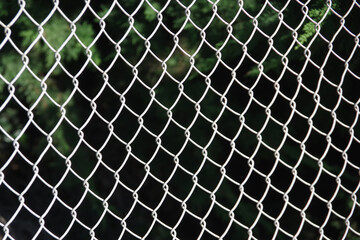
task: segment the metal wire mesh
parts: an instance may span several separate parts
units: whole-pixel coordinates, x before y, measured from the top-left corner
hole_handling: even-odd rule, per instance
[[[0,239],[270,239],[360,239],[359,162],[359,47],[359,27],[360,5],[355,0],[342,3],[335,1],[165,1],[113,1],[102,5],[86,0],[71,19],[68,13],[80,4],[54,0],[49,6],[29,6],[29,2],[21,0],[16,4],[16,11],[7,14],[0,22],[4,34],[0,44],[1,74],[0,138],[2,155],[0,159]],[[37,33],[29,38],[24,30],[20,35],[17,31],[25,21]],[[84,40],[82,30],[97,26],[88,40]],[[59,31],[52,22],[59,18],[67,26]],[[36,19],[36,10],[47,7],[48,13]],[[20,62],[21,67],[10,69],[12,60]],[[50,55],[42,55],[34,57],[36,51]],[[144,19],[148,20],[146,25],[138,25]],[[61,39],[59,44],[52,44],[57,38]],[[57,30],[51,35],[52,27]]]

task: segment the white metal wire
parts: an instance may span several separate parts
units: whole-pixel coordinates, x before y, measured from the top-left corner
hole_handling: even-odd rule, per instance
[[[15,239],[16,234],[14,224],[21,211],[25,210],[38,220],[36,233],[28,238],[37,239],[43,231],[55,239],[67,239],[69,233],[76,224],[89,232],[89,239],[97,239],[97,229],[107,215],[111,215],[123,229],[117,239],[125,239],[130,235],[138,239],[148,239],[154,225],[162,225],[170,234],[173,239],[179,239],[179,226],[189,216],[197,221],[202,229],[195,239],[204,239],[210,235],[217,239],[228,239],[231,229],[237,227],[246,230],[249,239],[259,239],[253,232],[263,218],[273,223],[275,231],[266,239],[277,239],[280,234],[296,240],[303,232],[306,224],[319,231],[319,239],[331,239],[325,229],[333,223],[332,217],[340,218],[342,225],[342,239],[347,239],[348,235],[360,237],[357,225],[360,221],[353,218],[354,212],[359,212],[360,204],[358,199],[360,182],[355,189],[348,189],[342,182],[342,177],[346,169],[350,168],[359,171],[359,161],[348,156],[349,148],[358,149],[360,141],[357,131],[360,97],[356,102],[350,99],[341,91],[348,74],[360,81],[355,69],[350,69],[349,64],[359,51],[359,34],[346,27],[346,18],[352,11],[359,10],[359,2],[353,1],[346,14],[339,14],[331,1],[327,1],[327,12],[336,16],[341,24],[330,40],[322,34],[321,27],[326,15],[318,22],[309,16],[309,2],[287,1],[279,10],[270,1],[266,0],[257,14],[253,16],[244,6],[244,1],[237,1],[238,12],[231,21],[226,21],[218,12],[221,1],[207,3],[213,8],[207,26],[201,27],[192,19],[192,7],[197,1],[185,6],[180,0],[175,1],[183,10],[185,21],[178,31],[174,32],[164,23],[163,16],[172,1],[167,1],[159,11],[149,0],[141,0],[132,12],[128,12],[119,1],[113,1],[105,16],[99,16],[92,6],[92,1],[85,0],[83,8],[75,19],[69,19],[59,6],[59,0],[54,0],[52,10],[42,22],[37,22],[28,11],[25,0],[19,0],[19,11],[9,23],[0,22],[6,37],[1,41],[0,48],[11,45],[21,57],[23,67],[11,80],[0,75],[7,88],[8,96],[1,103],[0,112],[6,111],[10,102],[14,102],[27,113],[28,120],[15,136],[0,126],[1,133],[14,145],[12,155],[0,165],[0,186],[5,187],[18,199],[17,208],[9,218],[1,217],[2,239]],[[56,61],[43,77],[38,75],[29,67],[29,53],[40,40],[53,52]],[[72,80],[73,88],[64,103],[57,102],[48,92],[48,80],[56,68],[60,68]],[[69,24],[71,33],[57,50],[47,40],[44,27],[55,14],[60,14]],[[32,177],[20,193],[9,183],[6,171],[17,155],[32,168]],[[16,83],[24,71],[28,71],[37,80],[42,89],[33,105],[27,106],[19,99]],[[23,52],[13,40],[12,27],[24,14],[38,30],[37,37]],[[31,126],[35,126],[48,143],[35,161],[29,159],[21,149],[21,139]],[[87,58],[76,74],[71,74],[62,63],[62,50],[73,38],[81,45]],[[61,179],[55,184],[49,183],[39,172],[44,156],[53,151],[64,160],[65,170]],[[58,108],[60,118],[51,131],[45,131],[34,117],[34,110],[45,97]],[[35,181],[40,181],[53,193],[44,212],[39,213],[29,206],[25,196],[31,189]],[[78,134],[77,142],[70,155],[64,155],[53,142],[53,134],[64,124],[70,125]],[[114,47],[116,55],[108,67],[99,67],[92,58],[92,47],[97,45],[100,37],[105,37]],[[74,156],[83,145],[92,151],[97,160],[91,172],[85,179],[73,169]],[[86,225],[77,215],[87,195],[91,195],[104,207],[95,225]],[[53,232],[47,225],[46,218],[56,204],[62,205],[71,215],[71,220],[60,235]],[[120,93],[111,83],[109,73],[115,66],[118,60],[125,62],[131,69],[133,76],[125,90]],[[88,96],[80,86],[78,79],[89,66],[95,67],[102,77],[100,89],[94,97]],[[85,14],[90,14],[99,22],[101,31],[97,32],[89,45],[85,45],[77,35],[77,26]],[[84,185],[77,190],[82,196],[74,206],[60,198],[58,190],[70,173]],[[136,33],[146,48],[141,58],[135,63],[131,63],[123,53],[121,48],[131,31]],[[107,31],[107,17],[114,11],[119,11],[128,18],[129,25],[128,30],[118,42]],[[67,110],[75,95],[79,95],[88,102],[90,113],[85,122],[79,125],[74,123],[67,115]],[[157,25],[148,37],[136,28],[135,17],[146,4],[157,14]],[[137,119],[138,128],[130,140],[126,140],[117,134],[114,126],[124,111],[128,111]],[[88,142],[85,132],[91,120],[97,117],[108,127],[107,137],[98,148]],[[97,101],[108,89],[120,99],[120,106],[113,118],[105,119],[98,110]],[[98,195],[92,188],[90,183],[99,168],[105,168],[113,177],[112,189],[106,197]],[[109,207],[109,201],[119,186],[131,193],[133,200],[131,207],[122,216]],[[139,73],[139,66],[150,56],[156,60],[163,70],[153,87],[143,80]],[[117,140],[119,146],[126,148],[127,153],[121,166],[115,169],[108,165],[103,155],[112,138]],[[141,113],[135,111],[127,104],[127,96],[135,84],[139,84],[150,94],[150,99]],[[134,158],[143,168],[143,178],[135,189],[122,182],[122,170]],[[152,172],[152,163],[159,152],[164,152],[173,159],[174,167],[167,179],[161,179]],[[152,50],[153,37],[161,29],[172,36],[172,50],[165,58],[161,58]],[[133,147],[140,136],[143,131],[152,137],[157,147],[151,158],[143,159],[135,154]],[[192,179],[193,186],[185,199],[180,199],[169,185],[178,171],[182,171]],[[165,106],[157,96],[157,87],[167,76],[179,89],[172,106]],[[158,134],[149,128],[145,118],[153,105],[158,105],[167,116],[167,122]],[[136,208],[145,208],[153,216],[145,235],[128,226],[129,219],[136,216]],[[169,197],[183,209],[175,225],[170,225],[157,214]],[[168,62],[176,51],[180,51],[187,59],[190,67],[180,79],[168,72]],[[186,138],[178,151],[168,150],[162,140],[171,124],[175,124]],[[180,36],[188,24],[199,32],[201,41],[195,52],[189,53],[180,43]],[[217,194],[224,181],[229,181],[240,190],[234,205],[230,208],[217,200]],[[220,47],[212,46],[206,35],[214,19],[222,21],[228,35]],[[204,47],[212,49],[216,55],[217,61],[212,71],[205,73],[198,69],[195,58]],[[163,189],[161,200],[152,206],[141,200],[139,196],[151,179],[157,182]],[[211,203],[205,215],[199,215],[188,208],[189,199],[193,200],[196,189],[200,189],[207,194]],[[194,173],[182,165],[182,155],[188,145],[194,145],[202,154],[199,167]],[[185,126],[173,116],[173,111],[182,100],[190,101],[196,112],[190,124]],[[231,66],[222,58],[222,51],[230,40],[235,40],[242,48],[243,54],[237,66]],[[236,154],[247,160],[246,178],[240,183],[228,174],[229,164]],[[253,31],[245,42],[240,41],[233,32],[233,24],[240,16],[245,16],[253,22]],[[214,189],[208,189],[199,182],[199,176],[204,170],[204,164],[212,164],[220,173],[218,183]],[[348,36],[354,39],[353,49],[346,59],[333,50],[333,45],[341,31],[345,31]],[[228,105],[228,92],[236,86],[241,88],[248,93],[248,101],[245,108],[241,111]],[[227,226],[221,233],[215,232],[208,224],[208,219],[217,206],[228,214]],[[260,28],[258,20],[268,7],[277,13],[278,25],[270,35]],[[205,87],[199,99],[193,99],[185,85],[193,72],[204,78]],[[249,61],[258,67],[257,78],[251,86],[244,84],[236,72],[243,67],[244,61]],[[220,99],[221,109],[213,120],[203,113],[203,99],[209,94],[214,94]],[[206,144],[200,144],[192,136],[193,127],[201,120],[208,122],[213,132]],[[221,165],[209,155],[216,136],[226,140],[231,149],[229,154],[224,153]],[[234,124],[240,126],[231,138],[219,130],[224,112],[230,112],[240,120]],[[268,40],[268,50],[260,60],[248,53],[248,47],[259,34]],[[231,79],[222,93],[213,86],[213,75],[218,66],[225,67],[231,74]],[[257,207],[258,214],[251,224],[242,221],[234,212],[246,201]],[[271,152],[275,158],[273,166],[269,172],[263,173],[257,164],[258,152],[261,147]],[[282,63],[280,75],[275,79],[264,71],[264,63],[272,53],[277,54]],[[285,123],[272,115],[272,107],[279,98],[285,99],[292,109]],[[245,131],[250,132],[257,140],[256,146],[250,155],[241,151],[236,140]],[[317,183],[323,174],[337,182],[331,198],[325,199],[319,193]],[[288,5],[296,3],[304,16],[297,26],[290,26],[283,18]],[[335,107],[329,108],[321,101],[320,89],[323,84],[331,85],[338,93]],[[310,182],[297,173],[304,157],[310,158],[317,166],[315,178]],[[253,175],[259,176],[267,184],[260,198],[255,198],[247,191],[247,183]],[[300,153],[294,166],[287,163],[281,153],[282,148],[289,141],[296,142]],[[289,195],[298,182],[308,187],[309,195],[304,206],[299,207]],[[315,199],[327,208],[327,216],[320,224],[307,215],[308,209]],[[341,155],[343,163],[342,169],[336,174],[330,171],[323,163],[330,151],[335,151]],[[319,158],[308,151],[308,140],[314,134],[322,135],[326,149]],[[269,103],[265,106],[255,91],[262,80],[274,85],[274,94]],[[275,192],[283,197],[281,212],[274,216],[267,212],[268,206],[265,200],[271,192]],[[273,174],[281,166],[293,175],[286,190],[282,189],[273,182]],[[351,199],[351,210],[345,216],[332,206],[340,192],[345,192]],[[330,57],[335,57],[344,64],[336,69],[341,76],[336,84],[329,79],[325,68]],[[263,133],[271,128],[270,122],[281,128],[283,132],[278,147],[263,139]],[[292,36],[292,41],[285,52],[277,49],[274,41],[281,28],[285,28]],[[296,227],[297,231],[289,232],[281,223],[287,219],[284,213],[290,209],[296,212],[301,220]],[[253,106],[261,107],[264,121],[259,129],[254,129],[248,119],[248,113]],[[302,118],[308,125],[303,139],[293,136],[289,129],[295,118]],[[331,118],[332,126],[326,133],[312,123],[319,112],[327,112]],[[300,46],[299,52],[305,56],[305,61],[299,72],[289,65],[289,56],[296,46]],[[313,61],[311,47],[315,40],[322,40],[328,47],[320,63]],[[314,99],[314,107],[311,114],[304,114],[297,106],[302,102],[300,91],[306,91]],[[303,74],[309,66],[318,70],[317,87],[313,90],[303,83]],[[304,24],[310,21],[316,25],[316,31],[307,44],[301,43],[298,38]],[[347,142],[343,148],[335,144],[332,135],[337,125],[348,130]],[[353,123],[345,123],[336,115],[339,107],[343,103],[352,107]],[[292,96],[285,94],[282,86],[287,73],[297,78],[296,90]],[[359,182],[359,175],[353,175],[354,180]]]

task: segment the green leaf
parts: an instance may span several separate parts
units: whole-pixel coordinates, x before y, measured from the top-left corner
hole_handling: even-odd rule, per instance
[[[315,35],[316,31],[316,24],[310,21],[305,24],[304,25],[302,31],[303,33],[299,35],[298,39],[300,43],[304,45],[311,38]],[[309,17],[313,19],[314,21],[318,22],[323,18],[326,13],[328,9],[328,7],[325,3],[322,8],[312,9],[308,12]],[[321,27],[326,21],[326,18],[320,24]],[[327,15],[326,17],[331,15],[332,12],[330,11],[329,10]],[[300,45],[296,45],[298,46],[295,46],[295,50],[299,49]],[[334,4],[333,3],[334,7],[336,6],[335,2]]]
[[[77,35],[80,39],[85,45],[90,45],[93,40],[94,34],[94,30],[91,24],[87,22],[82,22],[84,23],[77,24],[76,33]]]
[[[157,15],[157,12],[152,9],[154,8],[151,8],[148,4],[144,4],[145,10],[144,9],[144,14],[145,20],[149,21],[150,22],[156,19]],[[160,5],[157,3],[153,3],[152,6],[157,9],[160,9]]]

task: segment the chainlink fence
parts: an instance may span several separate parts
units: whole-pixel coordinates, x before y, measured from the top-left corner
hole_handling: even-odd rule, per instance
[[[357,1],[323,0],[302,1],[258,0],[175,0],[109,1],[28,0],[10,1],[0,0],[0,169],[0,239],[207,239],[360,239],[359,161],[360,137],[359,111],[360,93],[360,5]]]

